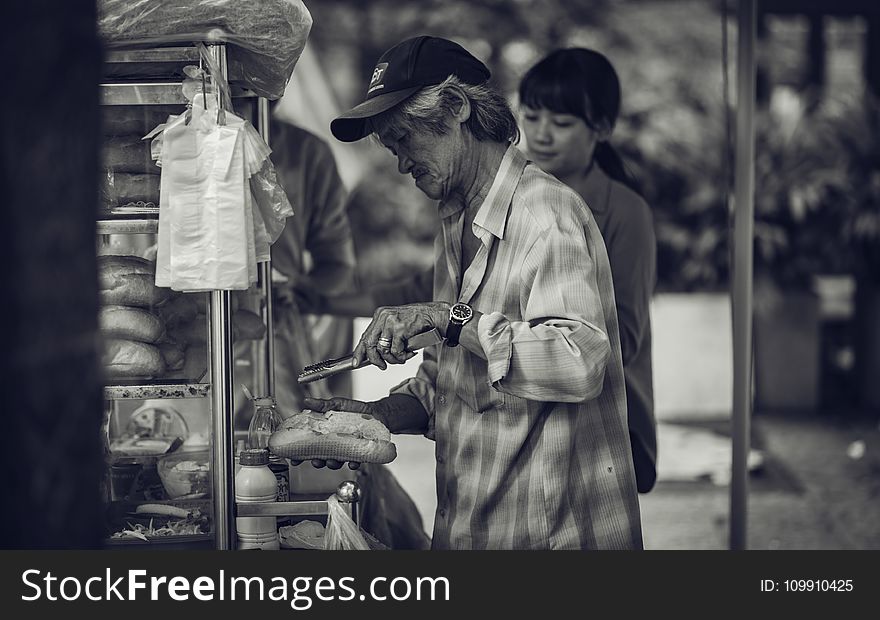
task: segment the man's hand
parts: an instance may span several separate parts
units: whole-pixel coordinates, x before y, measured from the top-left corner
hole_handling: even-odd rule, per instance
[[[323,413],[331,410],[370,414],[381,422],[385,423],[376,403],[370,403],[339,397],[324,399],[305,397],[303,403],[305,408]],[[326,467],[332,470],[339,470],[345,463],[332,459],[311,459],[313,467],[320,468]],[[355,470],[360,467],[360,462],[348,462],[349,469]],[[293,466],[299,465],[302,461],[289,459]]]
[[[372,321],[367,327],[353,353],[355,359],[359,364],[366,359],[372,364],[384,370],[388,364],[403,364],[416,354],[407,349],[407,340],[415,335],[436,327],[441,333],[445,333],[450,305],[446,302],[425,302],[398,306],[381,307],[375,311]]]

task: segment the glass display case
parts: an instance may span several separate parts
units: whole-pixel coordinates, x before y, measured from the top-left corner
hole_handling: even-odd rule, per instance
[[[105,58],[105,82],[101,85],[103,150],[97,248],[102,305],[100,319],[106,380],[104,418],[106,525],[106,545],[158,545],[162,547],[236,549],[235,516],[327,516],[327,498],[291,496],[290,501],[237,507],[234,500],[235,446],[244,437],[253,407],[245,391],[262,397],[274,394],[274,344],[272,325],[271,262],[258,263],[257,283],[247,290],[180,293],[154,285],[161,177],[151,146],[150,134],[170,116],[187,112],[183,68],[203,64],[195,46],[113,50]],[[258,97],[227,72],[225,44],[209,44],[206,49],[229,83],[235,114],[251,122],[268,144],[268,100]],[[349,514],[357,518],[354,502],[360,494],[348,483],[344,494]]]

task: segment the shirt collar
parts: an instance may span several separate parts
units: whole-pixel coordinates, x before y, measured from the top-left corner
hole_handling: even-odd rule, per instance
[[[506,150],[492,184],[474,219],[474,225],[486,230],[497,238],[502,239],[506,223],[509,206],[527,160],[524,154],[514,145],[510,144]],[[465,205],[460,200],[452,200],[440,204],[438,213],[441,220],[458,213],[464,209]]]
[[[503,239],[504,232],[511,202],[515,191],[527,161],[523,153],[514,145],[510,143],[504,155],[492,185],[484,201],[474,219],[474,225],[487,231],[499,239]]]

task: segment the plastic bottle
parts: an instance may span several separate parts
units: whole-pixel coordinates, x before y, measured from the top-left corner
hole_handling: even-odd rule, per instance
[[[275,476],[268,466],[270,453],[264,449],[245,449],[240,456],[240,469],[235,478],[235,498],[237,503],[251,503],[274,502],[277,494],[277,482]],[[247,517],[236,517],[236,526],[240,549],[278,550],[280,546],[275,516],[249,516]]]
[[[247,448],[251,449],[264,448],[268,448],[269,437],[275,432],[281,428],[283,422],[275,401],[274,397],[259,397],[254,399],[255,410],[248,429]]]
[[[247,447],[251,449],[268,448],[269,437],[282,427],[283,421],[274,398],[270,397],[259,397],[254,399],[255,411],[249,425]],[[290,498],[290,476],[289,465],[286,459],[270,454],[269,467],[276,478],[276,501],[287,502]],[[288,525],[290,521],[290,517],[278,517],[278,526]]]

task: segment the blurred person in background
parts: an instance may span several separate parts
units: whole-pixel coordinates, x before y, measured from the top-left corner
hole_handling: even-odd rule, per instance
[[[378,60],[364,102],[332,121],[331,130],[339,140],[353,142],[372,134],[397,157],[399,173],[412,175],[419,190],[438,202],[443,227],[435,245],[433,301],[378,308],[353,354],[381,368],[411,359],[405,341],[414,335],[435,327],[446,342],[425,349],[417,375],[394,388],[389,396],[371,403],[342,398],[305,400],[310,408],[320,411],[339,409],[371,414],[396,433],[423,434],[436,442],[437,507],[432,544],[434,549],[641,549],[643,545],[635,478],[627,429],[623,374],[611,273],[603,240],[589,209],[575,192],[527,161],[514,144],[520,136],[515,117],[503,97],[488,85],[489,70],[461,46],[445,39],[418,36],[393,46]]]
[[[273,115],[270,124],[271,156],[279,179],[295,212],[287,221],[282,234],[272,246],[274,324],[276,344],[276,399],[283,416],[302,410],[305,390],[316,397],[329,394],[328,386],[321,384],[299,385],[296,380],[303,367],[316,361],[341,356],[350,352],[352,335],[351,321],[320,316],[315,305],[319,296],[331,297],[352,287],[355,269],[354,240],[346,211],[347,195],[330,148],[324,140],[307,130]],[[351,393],[350,376],[344,373],[331,378],[332,393]]]
[[[656,285],[656,242],[651,211],[639,192],[638,186],[609,140],[620,112],[621,88],[616,71],[605,56],[591,49],[572,48],[553,51],[530,68],[521,80],[518,93],[528,158],[579,193],[589,207],[604,239],[611,267],[620,333],[630,437],[639,492],[646,493],[654,487],[657,475],[657,447],[652,374],[650,300]]]

